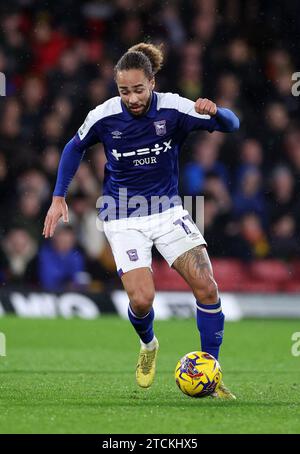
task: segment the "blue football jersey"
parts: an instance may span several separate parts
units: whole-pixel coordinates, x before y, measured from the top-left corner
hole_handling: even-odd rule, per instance
[[[198,130],[231,132],[239,128],[239,119],[228,109],[218,108],[217,115],[213,117],[196,113],[194,109],[194,102],[173,93],[163,93],[153,92],[148,112],[141,116],[135,116],[130,113],[119,96],[112,98],[90,111],[83,124],[79,129],[72,142],[72,146],[79,153],[83,153],[85,149],[99,142],[103,143],[107,161],[105,168],[105,175],[103,189],[104,202],[106,197],[115,201],[116,218],[129,216],[137,210],[136,202],[142,198],[147,201],[147,211],[143,215],[152,214],[151,197],[164,198],[178,200],[178,155],[182,144],[191,131]],[[61,195],[70,181],[70,175],[66,176],[62,170],[58,175],[58,179],[54,195]],[[106,219],[107,211],[105,202],[100,209],[100,217]],[[156,207],[158,212],[166,209],[163,203]]]

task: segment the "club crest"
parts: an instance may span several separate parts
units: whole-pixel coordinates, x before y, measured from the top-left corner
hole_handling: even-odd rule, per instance
[[[132,249],[127,251],[126,251],[129,257],[130,261],[137,261],[139,258],[137,252],[137,250],[136,249]]]
[[[166,120],[162,120],[154,122],[155,129],[156,131],[156,135],[161,136],[165,135],[166,133]]]

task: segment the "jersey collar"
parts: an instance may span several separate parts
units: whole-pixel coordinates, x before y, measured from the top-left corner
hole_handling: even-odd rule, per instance
[[[143,117],[151,118],[155,118],[157,111],[157,95],[153,90],[149,109],[148,110],[145,114],[138,118],[145,118]],[[123,113],[123,117],[126,121],[130,121],[137,118],[129,112],[125,105],[121,99],[121,104]]]

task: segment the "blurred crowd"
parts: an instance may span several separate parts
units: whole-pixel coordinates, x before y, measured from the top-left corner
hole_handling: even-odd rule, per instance
[[[192,99],[207,96],[221,106],[231,108],[241,118],[241,130],[234,135],[194,133],[189,137],[181,153],[180,164],[181,169],[180,188],[181,195],[205,195],[204,219],[205,233],[211,257],[235,257],[248,261],[258,258],[276,257],[288,261],[300,255],[300,98],[292,95],[292,74],[300,70],[300,56],[298,46],[300,30],[300,6],[298,1],[258,0],[180,0],[168,1],[146,0],[85,1],[67,0],[48,2],[29,0],[11,0],[0,4],[0,71],[6,75],[6,96],[0,99],[1,120],[0,125],[0,280],[2,284],[41,286],[48,291],[77,288],[99,289],[118,283],[110,249],[103,233],[96,229],[96,200],[101,195],[105,157],[102,145],[96,145],[87,153],[69,189],[68,202],[70,214],[70,225],[60,227],[52,240],[43,240],[42,232],[45,215],[50,205],[60,155],[65,144],[76,132],[89,110],[117,93],[113,77],[114,64],[131,45],[146,40],[164,44],[165,64],[157,78],[156,91],[171,91]]]

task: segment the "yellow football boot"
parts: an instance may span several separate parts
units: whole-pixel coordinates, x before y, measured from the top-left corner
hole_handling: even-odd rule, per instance
[[[229,400],[236,400],[236,396],[230,392],[230,390],[226,387],[225,386],[223,382],[220,383],[220,384],[211,395],[211,397],[220,399]]]
[[[156,367],[156,362],[159,345],[156,341],[156,347],[152,350],[148,350],[142,347],[141,348],[136,369],[136,380],[138,385],[143,388],[147,388],[151,386],[154,380]]]

